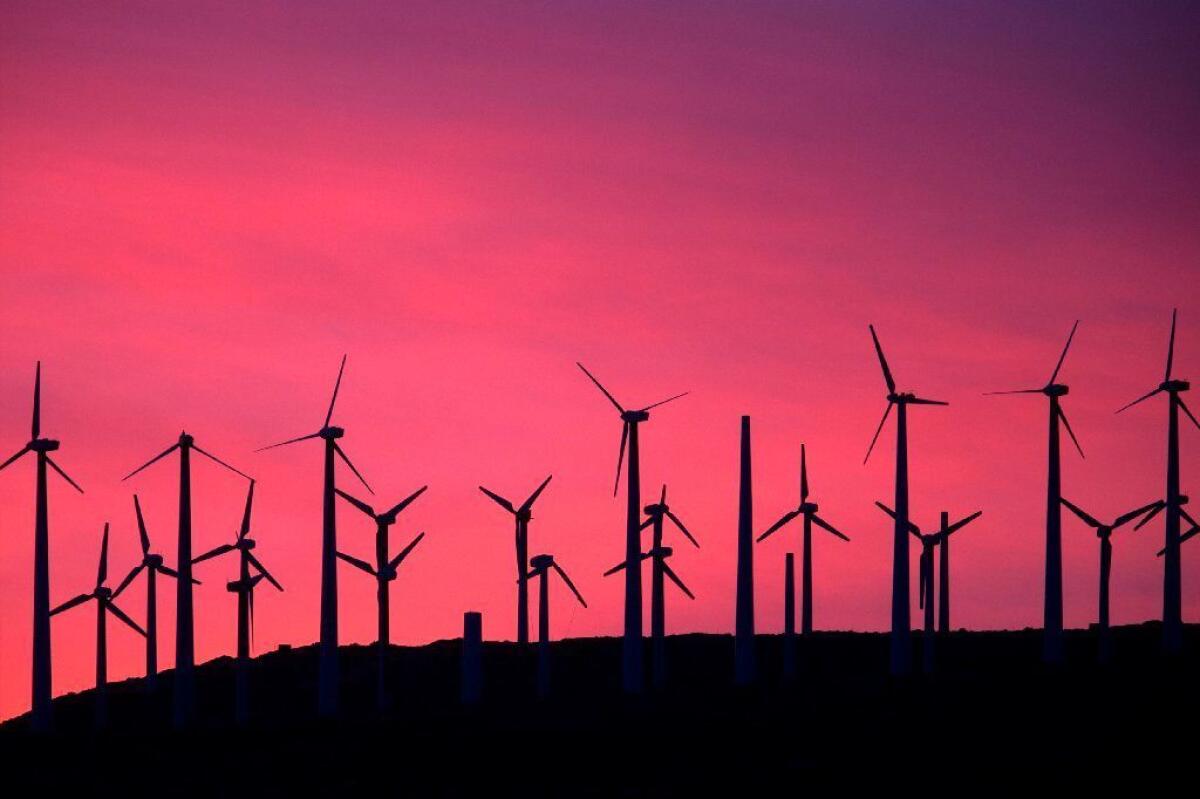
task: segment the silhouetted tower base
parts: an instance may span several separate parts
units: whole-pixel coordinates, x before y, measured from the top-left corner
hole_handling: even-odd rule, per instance
[[[108,722],[107,654],[106,627],[106,609],[104,601],[96,601],[97,618],[96,623],[97,644],[96,653],[96,676],[94,718],[95,725],[98,729],[106,727]]]
[[[939,593],[938,616],[938,632],[944,634],[950,632],[950,595],[949,582],[950,578],[949,551],[949,537],[943,537],[939,544]]]
[[[190,440],[181,435],[179,451],[180,464],[179,512],[177,554],[177,566],[178,570],[176,606],[177,613],[173,702],[173,723],[176,728],[186,727],[191,723],[194,713],[194,654],[192,570],[192,531],[190,457]]]
[[[904,676],[911,673],[912,663],[909,594],[909,556],[908,543],[909,501],[907,439],[907,403],[897,401],[897,453],[895,479],[895,515],[892,592],[892,618],[890,640],[890,671],[893,676]]]
[[[48,502],[46,460],[46,453],[41,450],[37,451],[36,472],[35,559],[34,570],[33,629],[32,720],[33,729],[38,732],[48,732],[53,724],[51,674],[51,647],[50,624],[48,536]]]
[[[1109,621],[1109,580],[1111,572],[1111,558],[1112,548],[1109,536],[1111,531],[1105,532],[1101,530],[1100,565],[1099,606],[1098,619],[1098,659],[1101,664],[1107,663],[1111,660],[1112,652],[1112,646]]]
[[[539,630],[536,686],[538,699],[546,699],[550,694],[551,672],[549,622],[548,573],[542,571],[539,582]]]
[[[625,570],[624,634],[622,643],[623,689],[628,694],[640,694],[644,688],[644,666],[642,620],[643,607],[640,568],[632,566]],[[638,421],[628,421],[627,426],[629,431],[628,442],[626,558],[625,562],[629,564],[640,564],[641,544],[641,521],[639,427]]]
[[[478,612],[465,612],[464,617],[464,629],[461,674],[461,700],[464,704],[471,705],[477,704],[482,699],[482,614]]]
[[[336,715],[339,703],[338,698],[339,677],[338,664],[338,608],[336,552],[335,463],[336,439],[330,435],[325,437],[321,571],[320,634],[318,669],[318,715],[327,718]]]
[[[783,648],[783,676],[786,681],[794,680],[796,673],[796,644],[795,611],[794,558],[793,553],[785,553],[784,623]]]
[[[1061,412],[1058,396],[1051,395],[1050,404],[1046,538],[1043,645],[1043,661],[1049,664],[1061,663],[1063,659],[1062,558],[1061,547],[1061,477],[1059,423]]]
[[[756,669],[755,661],[753,575],[753,531],[750,416],[741,416],[739,510],[737,544],[737,566],[735,632],[735,684],[748,685],[754,681]],[[628,562],[636,563],[637,552]]]

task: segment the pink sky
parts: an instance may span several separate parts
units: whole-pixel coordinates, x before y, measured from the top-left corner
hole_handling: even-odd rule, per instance
[[[475,489],[480,482],[518,501],[553,472],[532,524],[532,552],[553,552],[590,601],[587,611],[556,594],[555,637],[619,633],[622,583],[599,575],[623,556],[623,501],[610,497],[620,422],[573,364],[579,358],[631,407],[689,389],[692,395],[655,413],[643,434],[644,492],[669,481],[672,504],[704,546],[680,549],[673,564],[699,599],[669,598],[670,631],[727,631],[732,628],[739,415],[753,416],[756,527],[762,530],[796,502],[799,442],[808,442],[813,496],[853,543],[817,536],[816,626],[878,631],[888,624],[891,524],[871,503],[891,498],[893,428],[868,467],[861,462],[885,394],[865,326],[876,323],[900,385],[953,403],[911,414],[913,508],[918,523],[985,510],[954,547],[954,623],[983,629],[1040,625],[1045,467],[1045,400],[981,397],[984,390],[1038,386],[1047,379],[1073,319],[1083,319],[1062,377],[1074,389],[1064,405],[1089,457],[1064,456],[1064,494],[1098,516],[1109,517],[1163,494],[1165,401],[1111,413],[1161,380],[1171,306],[1181,306],[1176,375],[1193,378],[1200,359],[1200,311],[1194,286],[1200,249],[1200,16],[1194,6],[820,4],[547,4],[543,6],[296,4],[114,4],[108,9],[8,3],[0,13],[0,450],[15,451],[27,440],[34,361],[44,360],[44,432],[65,442],[57,459],[88,491],[83,498],[51,482],[52,602],[91,588],[102,522],[112,520],[114,583],[138,555],[131,492],[139,491],[155,545],[174,562],[177,477],[173,460],[123,484],[118,478],[189,430],[201,445],[259,479],[255,525],[262,558],[288,589],[258,599],[257,650],[316,639],[321,456],[316,444],[254,454],[254,448],[319,426],[342,352],[350,355],[336,418],[348,431],[344,446],[387,505],[427,482],[431,486],[396,526],[395,541],[429,532],[394,584],[393,638],[411,644],[460,635],[463,610],[483,610],[485,636],[512,637],[515,599],[510,520]],[[33,496],[31,460],[0,473],[0,718],[28,708]],[[1157,617],[1161,604],[1161,523],[1115,538],[1113,618],[1119,624]],[[235,600],[223,589],[234,561],[197,566],[197,655],[202,661],[233,651]],[[195,469],[197,552],[226,541],[239,520],[244,484],[203,461]],[[1066,623],[1080,627],[1095,617],[1098,546],[1094,534],[1064,517]],[[55,692],[79,690],[93,681],[93,614],[76,610],[54,620]],[[783,554],[798,547],[794,531],[756,547],[756,610],[761,631],[781,628]],[[372,581],[344,566],[341,578],[343,640],[366,642],[374,636]],[[141,673],[142,641],[114,626],[109,671],[117,679]],[[343,506],[338,537],[344,550],[369,556],[372,525]],[[1200,613],[1200,549],[1184,552],[1185,619]],[[161,663],[172,665],[173,591],[160,604]],[[1185,492],[1199,463],[1200,431],[1183,429]],[[120,601],[137,620],[145,617],[140,580]]]

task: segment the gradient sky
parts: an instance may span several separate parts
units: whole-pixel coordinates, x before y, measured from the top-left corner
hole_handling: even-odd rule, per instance
[[[1062,376],[1074,389],[1065,404],[1088,458],[1064,454],[1064,493],[1097,515],[1109,517],[1163,494],[1165,401],[1112,412],[1161,380],[1171,306],[1181,306],[1176,375],[1198,376],[1200,312],[1195,286],[1200,250],[1200,13],[1195,4],[699,3],[379,4],[3,4],[0,28],[0,449],[15,451],[27,440],[34,361],[44,360],[44,432],[65,442],[57,459],[88,491],[84,497],[51,482],[52,603],[91,587],[103,520],[112,520],[114,583],[138,556],[131,493],[139,491],[155,545],[174,561],[177,475],[174,460],[122,484],[118,479],[188,430],[206,448],[259,478],[255,526],[261,557],[288,589],[258,597],[257,651],[317,638],[321,454],[314,442],[255,455],[254,448],[319,427],[342,352],[350,355],[336,418],[348,431],[344,446],[387,504],[427,483],[431,486],[396,526],[396,541],[429,531],[393,586],[393,638],[411,644],[460,635],[463,610],[483,610],[485,636],[512,637],[515,600],[510,519],[475,489],[480,482],[517,501],[553,472],[532,524],[532,552],[554,552],[590,601],[583,611],[556,587],[555,637],[619,633],[623,585],[600,574],[623,556],[623,502],[610,496],[620,426],[614,411],[573,365],[581,359],[630,407],[690,389],[692,395],[656,412],[643,433],[644,491],[669,481],[672,503],[704,546],[678,548],[674,565],[699,598],[669,597],[670,631],[732,629],[739,415],[753,415],[756,528],[796,505],[799,443],[808,442],[814,499],[853,542],[816,537],[816,626],[878,631],[888,625],[891,525],[871,502],[891,497],[893,427],[868,466],[861,459],[885,403],[866,323],[876,323],[900,385],[952,403],[911,414],[913,505],[918,524],[983,508],[985,516],[961,534],[954,552],[955,624],[986,628],[1040,625],[1045,481],[1045,401],[981,396],[982,391],[1042,385],[1075,318],[1083,320]],[[33,495],[32,459],[0,475],[0,718],[28,707]],[[1162,523],[1115,538],[1113,617],[1120,624],[1160,615]],[[197,566],[197,654],[202,661],[233,651],[235,600],[223,588],[236,563],[220,560]],[[202,461],[195,468],[195,549],[226,542],[238,522],[245,483]],[[1092,532],[1064,518],[1066,623],[1078,627],[1095,619],[1098,543]],[[77,609],[53,621],[56,693],[91,685],[95,617]],[[798,548],[795,530],[756,547],[757,619],[764,632],[781,628],[783,553]],[[373,640],[373,585],[364,574],[342,567],[342,638]],[[117,679],[141,673],[142,640],[113,625],[110,673]],[[372,524],[342,506],[340,546],[369,556]],[[1200,548],[1184,553],[1185,618],[1200,614]],[[174,595],[167,590],[160,609],[163,666],[172,665]],[[1200,462],[1200,430],[1183,429],[1185,491]],[[135,618],[145,618],[140,580],[120,601]]]

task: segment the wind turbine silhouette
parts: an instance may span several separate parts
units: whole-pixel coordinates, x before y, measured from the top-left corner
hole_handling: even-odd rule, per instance
[[[339,489],[337,494],[376,522],[375,566],[340,551],[336,553],[337,557],[373,576],[377,582],[378,624],[377,648],[378,652],[377,685],[377,708],[381,711],[385,709],[387,703],[385,672],[387,651],[390,644],[390,583],[396,579],[398,567],[424,536],[423,531],[396,556],[389,560],[389,531],[400,513],[426,490],[427,486],[422,487],[384,513],[376,513],[371,506]]]
[[[665,612],[664,577],[669,578],[690,600],[696,598],[665,561],[674,554],[672,548],[663,546],[664,519],[669,519],[695,547],[700,548],[696,540],[670,508],[666,501],[667,487],[664,483],[659,502],[645,507],[645,512],[649,518],[641,524],[641,529],[652,528],[652,546],[648,552],[640,554],[639,562],[652,558],[651,625],[652,653],[652,680],[655,688],[662,688],[666,682]],[[624,561],[605,572],[603,576],[610,576],[626,568],[628,564]]]
[[[923,545],[919,561],[919,607],[924,610],[923,653],[923,671],[928,674],[934,671],[934,650],[935,636],[934,613],[934,550],[940,544],[948,540],[949,536],[981,515],[983,511],[978,511],[949,525],[949,513],[942,511],[938,533],[924,534],[917,525],[909,521],[907,525],[908,531]],[[878,507],[895,520],[898,516],[891,508],[876,500]]]
[[[1079,323],[1077,319],[1071,330],[1061,355],[1048,382],[1044,387],[987,393],[987,395],[1022,394],[1043,394],[1049,398],[1049,432],[1045,575],[1043,642],[1043,659],[1049,663],[1061,662],[1063,655],[1062,549],[1061,544],[1061,476],[1059,426],[1060,419],[1082,458],[1083,452],[1061,407],[1061,398],[1069,392],[1069,387],[1055,382],[1061,369]]]
[[[177,442],[121,479],[128,480],[178,449],[180,460],[179,518],[177,555],[179,575],[177,580],[175,670],[173,685],[173,722],[178,728],[191,722],[194,712],[194,613],[191,570],[192,559],[192,516],[190,455],[193,450],[228,470],[250,480],[249,476],[196,445],[194,437],[182,431]]]
[[[805,444],[801,446],[800,505],[794,510],[788,512],[757,538],[760,543],[799,516],[803,516],[802,549],[802,596],[801,633],[807,635],[812,633],[812,525],[815,524],[840,539],[849,542],[850,538],[835,528],[817,515],[819,507],[816,503],[808,502],[809,488],[807,473]],[[791,591],[794,597],[794,587]]]
[[[1182,505],[1180,490],[1179,413],[1181,409],[1199,429],[1200,424],[1179,395],[1191,388],[1188,381],[1172,377],[1177,310],[1173,310],[1164,381],[1156,388],[1118,410],[1120,413],[1160,393],[1168,393],[1168,449],[1165,506],[1165,527],[1163,597],[1163,647],[1169,653],[1178,653],[1182,646],[1182,611],[1181,606],[1182,586],[1180,553],[1179,549]]]
[[[1107,662],[1111,658],[1112,648],[1110,633],[1109,616],[1110,579],[1112,551],[1111,536],[1114,531],[1136,518],[1161,506],[1159,502],[1151,503],[1117,517],[1110,525],[1102,523],[1063,497],[1061,503],[1086,524],[1096,530],[1100,543],[1098,634],[1099,638],[1098,657],[1101,662]]]
[[[572,592],[583,607],[588,607],[586,602],[566,573],[549,554],[534,555],[530,560],[530,569],[527,578],[540,578],[539,587],[539,635],[538,646],[537,691],[539,698],[547,698],[550,688],[550,647],[548,574],[552,568]]]
[[[950,580],[949,549],[950,535],[962,526],[951,528],[948,512],[942,511],[940,515],[940,528],[938,533],[939,571],[938,632],[947,634],[950,630]],[[933,590],[931,585],[928,590]]]
[[[478,489],[515,517],[515,544],[518,580],[517,625],[517,642],[523,645],[528,643],[528,589],[527,574],[525,565],[528,557],[528,525],[532,516],[531,511],[533,504],[552,479],[552,475],[547,477],[519,508],[515,508],[510,501],[481,485]]]
[[[99,565],[95,587],[91,592],[78,595],[50,611],[51,617],[91,600],[97,601],[97,620],[95,717],[97,726],[104,726],[107,722],[108,699],[107,694],[107,614],[110,613],[140,634],[146,636],[146,632],[114,604],[112,591],[106,586],[109,527],[107,521],[104,526]]]
[[[684,396],[689,392],[684,392],[636,410],[626,410],[580,362],[578,366],[613,405],[618,411],[623,424],[614,491],[616,496],[627,444],[629,452],[629,465],[627,480],[626,562],[635,562],[640,556],[641,503],[640,488],[639,424],[649,420],[649,410]],[[623,675],[623,687],[626,693],[639,693],[643,690],[642,607],[641,569],[627,569],[625,585],[624,628],[622,653]]]
[[[899,393],[873,326],[868,325],[888,391],[886,409],[864,459],[866,464],[893,406],[897,407],[897,454],[895,476],[895,516],[893,557],[892,610],[890,648],[890,670],[893,675],[907,675],[912,669],[910,630],[908,538],[909,524],[908,446],[907,435],[907,405],[949,405],[945,402],[921,398],[910,392]]]
[[[283,587],[267,570],[253,553],[257,543],[250,537],[252,506],[256,481],[251,480],[241,525],[232,544],[223,544],[194,558],[192,563],[196,564],[236,550],[239,554],[239,579],[227,583],[227,590],[236,594],[238,599],[237,622],[237,648],[235,682],[235,721],[241,726],[249,721],[249,696],[248,673],[254,626],[254,588],[264,578],[279,591],[283,592]],[[257,573],[252,575],[250,571],[252,566]]]
[[[33,591],[33,624],[31,721],[34,731],[47,731],[52,724],[51,645],[50,635],[48,493],[46,465],[50,466],[73,487],[82,494],[84,490],[73,480],[50,458],[49,453],[61,447],[58,440],[42,438],[40,420],[40,360],[35,371],[31,439],[24,447],[0,465],[1,471],[29,452],[36,452],[35,548]]]
[[[342,359],[330,404],[322,426],[318,431],[264,447],[257,451],[263,451],[314,438],[322,438],[324,442],[323,523],[321,558],[321,587],[318,698],[318,714],[325,717],[336,714],[338,707],[338,647],[337,579],[336,556],[337,548],[336,533],[335,456],[340,457],[369,492],[375,494],[336,441],[345,434],[344,429],[330,424],[346,362],[345,354]]]
[[[148,689],[153,690],[157,683],[157,574],[162,574],[175,579],[181,579],[179,573],[165,565],[163,557],[150,551],[150,542],[137,494],[133,496],[142,552],[142,559],[128,574],[113,592],[112,596],[114,600],[129,586],[141,571],[146,570],[147,596],[146,625],[146,684]],[[200,581],[193,579],[193,584],[200,584]]]

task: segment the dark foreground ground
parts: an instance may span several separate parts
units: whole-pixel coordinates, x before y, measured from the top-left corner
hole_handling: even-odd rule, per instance
[[[1095,667],[1095,639],[1089,631],[1068,632],[1068,663],[1057,670],[1041,667],[1039,632],[954,633],[939,642],[937,675],[898,680],[888,678],[886,635],[821,633],[800,642],[801,678],[792,686],[780,682],[781,639],[763,635],[758,644],[761,679],[752,690],[732,687],[732,638],[692,634],[670,638],[672,688],[637,702],[623,698],[619,686],[619,639],[579,639],[554,644],[554,699],[543,704],[533,699],[533,656],[508,643],[484,645],[485,700],[475,709],[459,705],[459,641],[392,650],[389,671],[395,704],[383,718],[374,713],[374,651],[364,646],[342,649],[344,715],[334,723],[314,720],[316,648],[276,651],[254,661],[254,722],[245,730],[232,729],[232,662],[222,658],[199,667],[197,688],[201,717],[195,730],[178,734],[169,728],[170,672],[151,696],[134,680],[112,686],[110,730],[93,732],[90,691],[56,700],[54,735],[32,736],[21,717],[0,727],[1,781],[10,796],[25,796],[29,788],[87,790],[92,796],[171,795],[236,796],[378,795],[531,796],[784,795],[885,783],[936,794],[1004,788],[1034,791],[1051,781],[1069,789],[1116,786],[1115,780],[1134,780],[1141,789],[1190,782],[1200,745],[1195,729],[1200,703],[1200,627],[1188,627],[1185,655],[1170,661],[1159,656],[1157,624],[1117,629],[1115,661],[1106,668]]]

